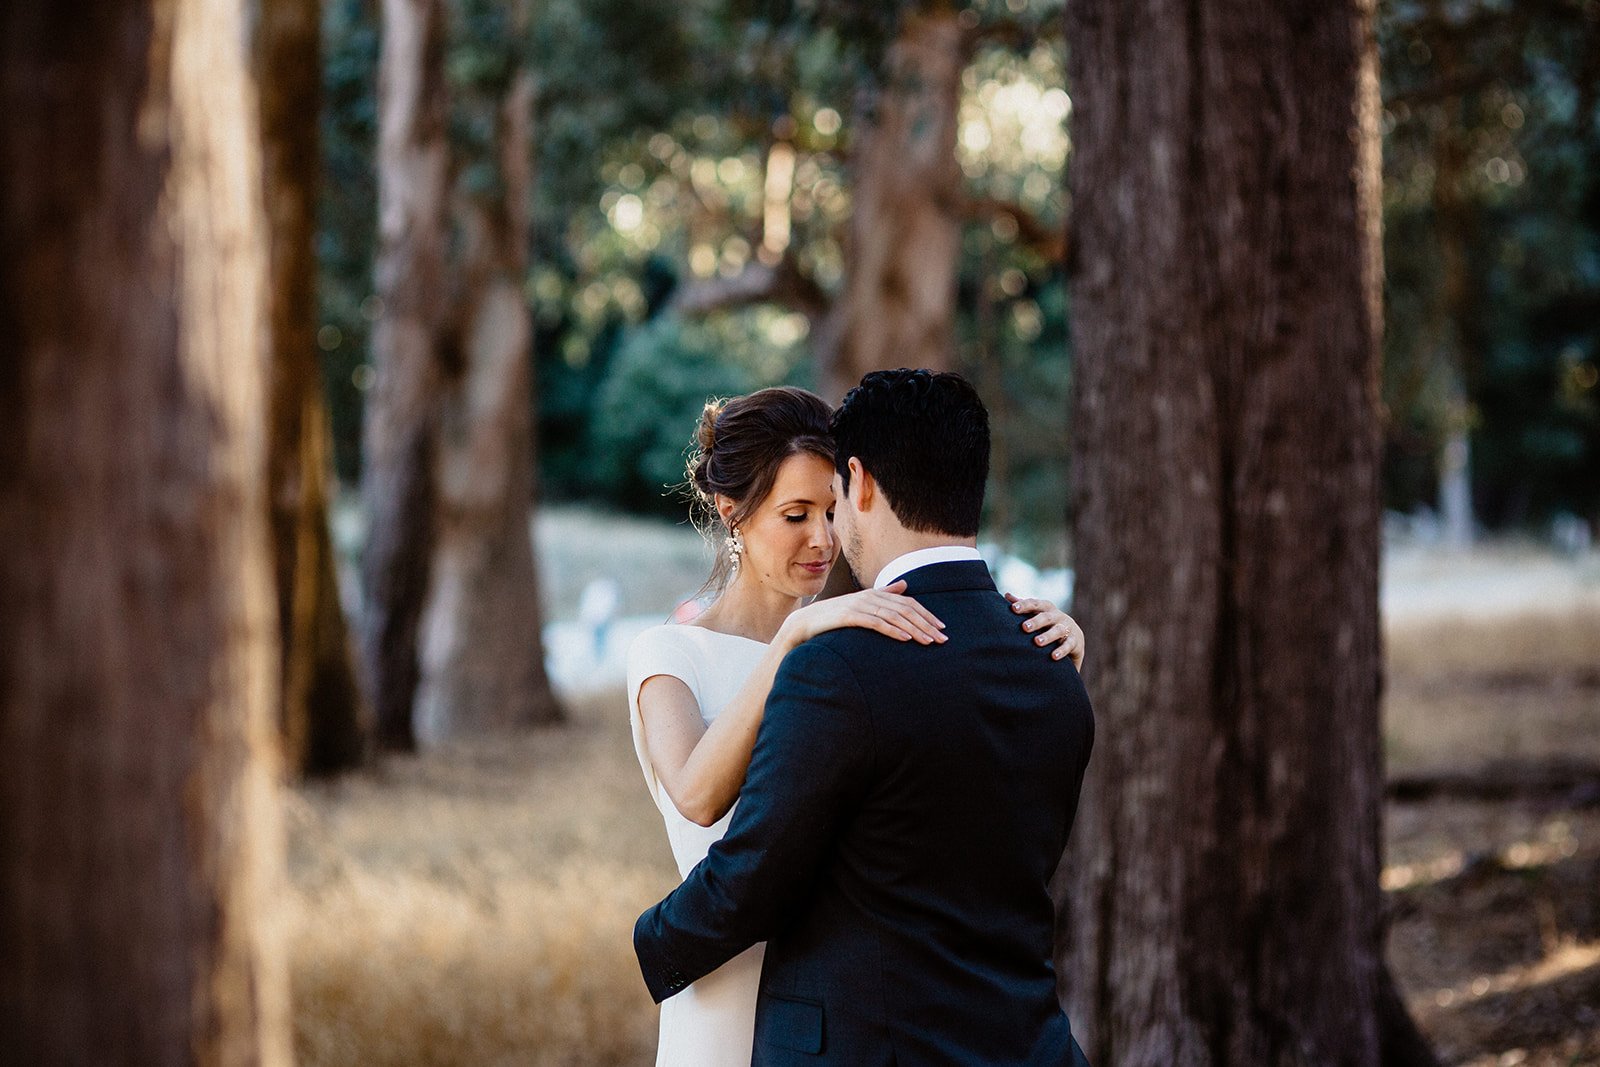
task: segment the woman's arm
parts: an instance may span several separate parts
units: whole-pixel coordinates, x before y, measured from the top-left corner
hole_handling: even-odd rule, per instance
[[[791,649],[818,633],[850,625],[873,629],[900,640],[916,640],[923,644],[943,642],[942,623],[914,600],[900,594],[906,586],[903,582],[814,603],[791,614],[737,695],[709,726],[705,725],[692,691],[679,679],[662,674],[644,681],[638,697],[647,752],[657,776],[680,813],[701,826],[711,826],[730,810],[743,784],[763,712],[779,664]]]
[[[681,814],[698,825],[710,826],[727,813],[742,786],[766,700],[778,666],[789,649],[772,644],[733,700],[708,727],[692,692],[680,679],[663,674],[645,680],[638,697],[647,753],[661,784]]]

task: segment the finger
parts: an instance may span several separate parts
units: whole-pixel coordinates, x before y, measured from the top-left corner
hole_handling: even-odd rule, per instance
[[[886,586],[882,587],[881,591],[896,594],[903,594],[907,586],[906,580],[902,578],[895,581]]]
[[[891,594],[886,600],[886,606],[898,611],[914,613],[923,618],[932,626],[939,629],[945,628],[945,624],[941,620],[914,598]]]
[[[910,610],[930,626],[938,630],[944,630],[945,624],[928,609],[915,600],[910,600]]]
[[[919,636],[914,630],[899,623],[898,616],[881,608],[869,607],[857,615],[858,620],[855,625],[873,630],[902,641],[919,640]],[[931,643],[927,640],[920,640],[920,643]]]
[[[930,640],[921,634],[902,627],[886,619],[880,619],[874,628],[887,635],[901,641],[915,641],[921,644],[930,644]]]
[[[1012,604],[1016,604],[1019,598],[1010,592],[1006,592],[1002,594],[1008,602]]]
[[[1033,632],[1054,626],[1062,625],[1069,622],[1068,616],[1059,611],[1047,611],[1032,615],[1021,624],[1025,632]]]
[[[944,643],[947,639],[935,624],[927,618],[925,612],[902,611],[894,617],[896,622],[903,627],[925,636],[930,643]]]
[[[1035,635],[1033,639],[1036,644],[1042,647],[1061,642],[1066,638],[1071,636],[1071,630],[1063,624],[1053,626]]]
[[[1052,609],[1053,605],[1048,602],[1032,598],[1020,598],[1012,603],[1014,612],[1021,614],[1030,614]]]
[[[909,632],[921,643],[927,644],[942,640],[942,636],[936,629],[914,612],[908,609],[894,605],[890,605],[876,610],[887,623]]]

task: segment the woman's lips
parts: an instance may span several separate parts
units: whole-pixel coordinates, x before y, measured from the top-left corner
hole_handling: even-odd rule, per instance
[[[813,563],[802,563],[798,565],[815,575],[825,575],[831,566],[827,561]]]

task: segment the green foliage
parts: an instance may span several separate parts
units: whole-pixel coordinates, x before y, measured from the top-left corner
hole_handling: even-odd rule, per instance
[[[827,293],[838,288],[850,211],[849,148],[897,25],[920,0],[526,0],[452,0],[446,62],[457,178],[471,195],[497,194],[491,157],[498,99],[519,63],[537,76],[534,246],[527,293],[534,310],[543,488],[549,498],[598,497],[627,508],[678,512],[661,487],[678,481],[693,419],[706,396],[811,374],[797,318],[772,308],[719,314],[701,323],[679,323],[666,306],[680,282],[739,273],[761,244],[766,158],[778,140],[794,147],[791,257]],[[1385,144],[1387,503],[1403,508],[1434,500],[1436,456],[1450,426],[1456,377],[1467,392],[1479,517],[1494,525],[1530,523],[1563,508],[1600,518],[1600,58],[1600,0],[1387,2],[1380,4]],[[991,399],[1008,479],[990,494],[989,526],[1039,559],[1056,559],[1068,492],[1065,413],[1070,370],[1064,278],[1012,226],[980,216],[967,227],[956,310],[963,367]],[[326,0],[323,133],[326,167],[319,217],[321,332],[340,477],[358,473],[361,387],[367,380],[375,245],[376,7],[367,0]],[[1019,205],[1044,233],[1066,225],[1064,95],[1059,1],[978,0],[964,7],[968,25],[1004,30],[975,56],[965,78],[959,155],[972,196]],[[1438,216],[1440,151],[1460,144],[1466,300],[1450,314]]]
[[[376,177],[374,158],[377,124],[374,88],[379,44],[374,14],[363,0],[325,0],[323,15],[323,111],[319,121],[325,170],[319,192],[317,247],[318,266],[319,342],[324,351],[324,374],[333,431],[334,463],[339,478],[349,484],[359,477],[361,429],[362,389],[372,374],[367,358],[370,327],[378,307],[371,295],[376,223]]]
[[[710,325],[665,315],[630,333],[622,344],[596,397],[587,455],[591,494],[631,510],[681,515],[685,504],[673,489],[684,482],[686,461],[698,421],[708,398],[734,396],[791,379],[796,351],[772,345],[772,313],[751,313]]]
[[[1385,101],[1387,324],[1385,395],[1392,415],[1385,490],[1392,507],[1431,502],[1436,492],[1434,458],[1454,416],[1448,400],[1454,388],[1465,387],[1478,518],[1493,526],[1530,524],[1558,510],[1574,510],[1600,522],[1600,226],[1600,2],[1564,0],[1545,5],[1387,3],[1380,21]],[[1452,302],[1445,244],[1456,232],[1465,249],[1461,296]],[[1439,206],[1458,202],[1453,224]]]

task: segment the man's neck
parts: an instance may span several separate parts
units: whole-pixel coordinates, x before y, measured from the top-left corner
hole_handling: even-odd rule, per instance
[[[924,549],[946,547],[957,547],[976,548],[976,537],[963,538],[937,533],[932,534],[909,531],[902,531],[886,539],[867,568],[868,574],[857,576],[860,580],[870,583],[890,563],[907,554]]]

